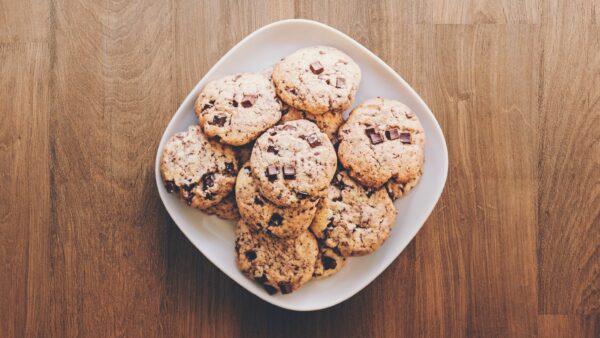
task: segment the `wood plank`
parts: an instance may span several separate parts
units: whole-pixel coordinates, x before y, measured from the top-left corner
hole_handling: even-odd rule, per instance
[[[503,0],[499,1],[495,0],[469,0],[463,1],[441,0],[422,0],[416,2],[415,15],[415,23],[440,24],[532,24],[539,23],[541,15],[541,0],[525,0],[521,1]]]
[[[167,217],[153,184],[155,151],[163,129],[175,107],[172,93],[173,27],[171,2],[136,3],[113,1],[99,3],[95,1],[56,2],[56,106],[51,122],[54,181],[52,186],[56,213],[54,223],[56,234],[55,277],[54,301],[60,312],[52,313],[59,332],[66,336],[90,335],[117,336],[142,336],[157,333],[163,296],[166,262],[164,258]]]
[[[583,26],[566,21],[547,26],[544,32],[543,82],[541,102],[543,116],[540,140],[541,150],[539,184],[539,203],[538,216],[540,220],[539,254],[539,294],[540,314],[597,314],[600,309],[600,256],[600,208],[600,132],[600,90],[600,28],[596,26]]]
[[[46,316],[49,309],[49,299],[45,288],[49,281],[49,259],[48,222],[50,214],[48,122],[50,105],[49,90],[50,77],[49,48],[45,42],[24,44],[0,44],[0,180],[0,262],[0,319],[0,335],[9,337],[36,336],[42,335],[48,327]]]
[[[20,0],[16,1],[12,0],[0,1],[0,43],[46,42],[50,35],[51,8],[49,0]]]
[[[447,186],[440,203],[424,228],[417,236],[417,331],[427,336],[533,336],[536,332],[536,210],[538,135],[537,90],[540,47],[538,27],[525,25],[511,26],[478,25],[464,26],[436,26],[420,26],[415,60],[419,60],[415,86],[436,115],[445,133],[449,148],[450,168]]]
[[[597,316],[595,317],[584,317],[569,315],[542,315],[538,317],[538,325],[539,329],[538,333],[538,337],[543,338],[591,338],[600,336],[600,321]]]

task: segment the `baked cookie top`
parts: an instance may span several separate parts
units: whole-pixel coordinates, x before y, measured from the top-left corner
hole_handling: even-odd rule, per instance
[[[260,230],[268,232],[278,237],[295,237],[307,230],[313,219],[316,209],[316,202],[309,203],[306,208],[300,208],[280,207],[274,204],[262,196],[256,184],[249,164],[245,164],[239,172],[235,187],[237,203],[241,214],[247,225],[256,230]]]
[[[394,224],[397,212],[389,196],[384,188],[372,190],[365,188],[353,180],[345,171],[337,173],[329,188],[327,196],[320,200],[315,218],[311,226],[313,233],[328,247],[338,250],[341,255],[346,256],[364,255],[372,252],[379,248],[388,237]]]
[[[220,218],[226,220],[238,220],[240,217],[239,211],[237,206],[234,192],[232,191],[218,203],[213,206],[203,210],[206,213],[210,215],[215,215]]]
[[[354,109],[347,120],[340,128],[338,135],[340,141],[338,152],[340,162],[348,171],[351,176],[364,185],[371,187],[380,187],[393,177],[398,182],[406,183],[420,175],[424,160],[425,135],[422,127],[416,115],[405,105],[398,101],[378,98],[365,101]]]
[[[271,294],[278,292],[285,294],[289,293],[297,289],[310,280],[312,277],[318,253],[318,247],[316,239],[310,231],[306,231],[294,238],[288,239],[278,238],[261,231],[254,231],[241,219],[236,229],[236,258],[238,266],[242,272],[259,283]]]
[[[330,181],[335,173],[337,162],[335,151],[328,137],[320,131],[314,123],[306,120],[295,120],[273,127],[257,139],[251,155],[251,166],[256,183],[262,195],[275,204],[281,206],[302,206],[307,200],[314,201],[325,194]]]
[[[209,137],[218,137],[222,143],[238,146],[251,142],[265,130],[277,123],[281,116],[281,108],[280,101],[276,96],[274,87],[270,79],[261,74],[247,73],[240,73],[215,80],[210,82],[202,89],[195,105],[195,112],[205,133]]]
[[[358,65],[346,54],[332,47],[322,46],[313,46],[298,50],[287,56],[274,67],[272,77],[277,93],[286,103],[295,108],[314,114],[320,114],[332,111],[343,111],[351,106],[359,86],[361,77],[361,71]]]
[[[317,279],[327,277],[332,275],[340,271],[345,264],[345,258],[334,249],[328,247],[322,244],[319,244],[319,254],[315,264],[315,269],[313,273],[313,277]]]
[[[282,116],[279,124],[291,121],[303,119],[308,120],[316,124],[319,129],[328,136],[331,141],[335,144],[337,140],[337,131],[344,121],[342,112],[334,112],[336,111],[322,113],[317,115],[313,114],[291,107],[286,104],[283,104],[282,112]]]
[[[203,134],[200,127],[196,125],[189,127],[187,131],[177,133],[171,137],[165,146],[161,155],[160,170],[163,181],[168,192],[178,192],[181,198],[190,206],[201,209],[205,209],[215,205],[233,190],[238,168],[238,163],[234,151],[229,147],[210,140]]]

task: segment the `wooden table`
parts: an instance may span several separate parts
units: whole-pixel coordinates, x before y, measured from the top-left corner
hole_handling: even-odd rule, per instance
[[[40,336],[205,337],[275,336],[284,337],[535,337],[600,337],[600,5],[598,0],[449,1],[441,0],[367,2],[306,1],[282,2],[193,1],[0,0],[0,337]],[[443,197],[415,240],[379,278],[353,298],[333,308],[313,313],[294,313],[266,304],[237,285],[204,258],[180,232],[163,207],[155,189],[153,163],[160,136],[180,102],[198,80],[233,45],[260,26],[284,18],[308,18],[325,22],[352,36],[386,61],[417,90],[435,113],[447,137],[451,168]]]

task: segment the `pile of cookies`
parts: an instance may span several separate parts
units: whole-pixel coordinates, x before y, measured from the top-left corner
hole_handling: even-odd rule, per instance
[[[421,175],[424,159],[425,134],[416,115],[401,102],[380,98],[370,99],[358,105],[344,121],[343,112],[352,106],[361,80],[361,70],[349,56],[332,47],[316,46],[299,50],[286,57],[264,74],[244,73],[224,77],[208,83],[202,90],[194,108],[200,123],[173,136],[163,149],[160,168],[167,192],[178,193],[181,199],[190,206],[225,219],[237,219],[236,242],[237,263],[241,271],[259,283],[270,293],[290,293],[312,279],[328,276],[340,270],[348,257],[368,254],[378,249],[390,235],[397,212],[392,201],[403,196],[416,185]]]

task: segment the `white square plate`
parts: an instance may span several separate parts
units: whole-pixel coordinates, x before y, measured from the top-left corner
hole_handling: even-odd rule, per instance
[[[448,166],[447,148],[443,134],[433,114],[416,92],[391,68],[370,51],[348,36],[329,26],[309,20],[284,20],[267,25],[247,36],[219,60],[193,89],[179,108],[166,129],[159,145],[155,166],[156,180],[160,196],[169,214],[185,235],[207,258],[227,275],[249,291],[266,301],[283,308],[299,311],[317,310],[329,307],[348,299],[373,281],[403,250],[418,232],[438,201],[446,181]],[[362,71],[362,80],[355,104],[377,96],[400,100],[412,108],[421,121],[427,136],[424,173],[420,183],[405,197],[397,201],[398,217],[390,237],[378,251],[367,256],[351,258],[340,272],[328,278],[310,282],[300,289],[288,295],[268,295],[263,288],[243,275],[236,266],[234,252],[234,223],[222,220],[188,207],[177,199],[177,195],[167,193],[162,183],[159,171],[159,159],[164,145],[174,133],[186,130],[189,125],[198,123],[193,110],[195,100],[200,90],[208,81],[237,72],[259,71],[275,63],[283,57],[300,48],[312,45],[329,45],[344,51],[358,63]]]

